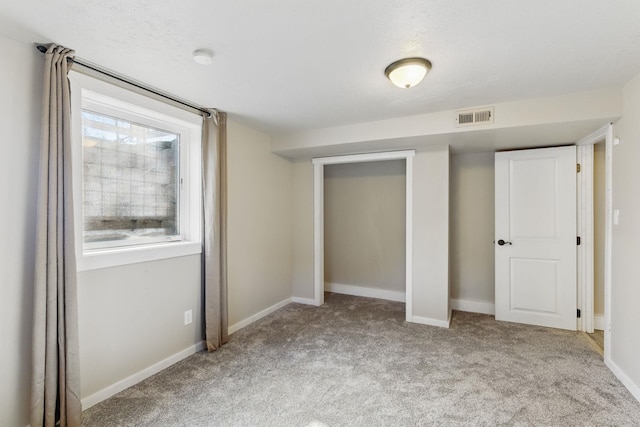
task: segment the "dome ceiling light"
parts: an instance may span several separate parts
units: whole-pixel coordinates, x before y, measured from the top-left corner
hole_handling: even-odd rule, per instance
[[[395,85],[401,88],[409,88],[414,86],[421,82],[432,66],[431,62],[424,58],[415,57],[413,58],[407,58],[396,61],[389,65],[385,70],[385,74],[390,81]]]
[[[197,63],[203,65],[208,65],[212,63],[213,59],[213,53],[211,50],[207,49],[198,49],[193,52],[193,60]]]

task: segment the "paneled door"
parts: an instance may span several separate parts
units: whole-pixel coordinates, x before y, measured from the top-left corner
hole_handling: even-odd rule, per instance
[[[577,325],[577,305],[576,258],[577,254],[576,215],[576,147],[572,146],[495,153],[495,283],[496,320],[506,321],[574,330]]]

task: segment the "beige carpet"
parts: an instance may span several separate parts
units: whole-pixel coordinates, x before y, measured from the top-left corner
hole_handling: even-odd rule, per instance
[[[234,334],[230,343],[215,353],[199,353],[84,412],[83,425],[88,426],[454,426],[532,425],[552,426],[640,426],[640,405],[604,365],[585,334],[495,321],[492,316],[454,312],[451,329],[404,323],[404,304],[387,301],[331,294],[321,308],[292,304]]]

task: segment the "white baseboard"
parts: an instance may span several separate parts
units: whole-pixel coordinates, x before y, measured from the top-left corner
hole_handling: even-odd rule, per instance
[[[287,305],[292,302],[292,298],[288,298],[267,308],[251,316],[232,325],[228,329],[228,333],[232,334],[254,322],[270,314]]]
[[[83,411],[128,388],[140,382],[197,352],[205,348],[205,343],[202,341],[144,369],[130,376],[86,397],[82,398],[81,402]]]
[[[462,299],[451,299],[450,301],[452,310],[476,313],[486,314],[491,315],[495,315],[495,304],[490,302]]]
[[[636,400],[640,402],[640,386],[634,383],[618,365],[609,358],[605,360],[605,364],[630,392],[634,396]]]
[[[594,314],[594,329],[599,330],[605,330],[605,319],[604,315],[600,315]]]
[[[406,320],[409,322],[439,327],[448,328],[450,327],[451,317],[451,312],[450,310],[447,320],[442,320],[429,318],[418,316],[412,316]]]
[[[327,282],[325,285],[325,290],[331,292],[342,294],[374,298],[400,302],[405,302],[405,292],[394,291],[381,289],[358,286],[348,285],[337,283],[331,283]]]
[[[313,298],[306,298],[296,297],[292,297],[290,302],[304,304],[309,305],[318,306]]]

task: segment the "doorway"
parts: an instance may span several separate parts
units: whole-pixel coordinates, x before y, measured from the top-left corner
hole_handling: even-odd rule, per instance
[[[405,189],[406,181],[405,160],[393,160],[347,164],[325,165],[324,191],[325,195],[324,204],[325,232],[324,237],[325,291],[343,294],[405,302],[405,217]]]
[[[576,182],[577,204],[577,296],[576,300],[577,312],[577,330],[593,334],[594,329],[603,331],[604,351],[605,362],[610,356],[610,329],[611,309],[610,303],[611,285],[611,251],[613,216],[612,199],[612,152],[615,142],[613,136],[613,126],[609,124],[576,142],[578,171]],[[594,147],[598,157],[594,161]],[[496,291],[496,304],[498,304],[498,296]]]
[[[578,307],[583,313],[579,323],[579,330],[592,334],[596,328],[601,327],[604,335],[604,356],[605,362],[610,359],[611,307],[610,303],[613,211],[612,189],[613,163],[612,159],[614,142],[612,124],[608,124],[577,142],[580,163],[584,163],[578,182],[578,194],[582,196],[584,208],[578,210],[578,232],[590,247],[585,246],[585,251],[578,251],[578,269],[579,273],[578,282]],[[604,218],[599,217],[600,226],[594,224],[594,211],[598,209],[595,197],[604,197],[604,205],[599,211]],[[595,273],[602,276],[602,293],[596,297]],[[594,150],[600,151],[597,155],[604,158],[604,165],[594,167]],[[599,303],[594,300],[602,296],[602,316],[594,316]],[[602,253],[598,262],[596,245],[602,248]],[[601,186],[604,178],[604,190]],[[597,194],[603,191],[605,196]],[[596,189],[596,185],[600,186],[600,190]],[[596,231],[601,235],[596,237]]]
[[[405,282],[406,316],[407,320],[411,320],[413,311],[412,298],[413,250],[413,159],[415,155],[415,150],[398,151],[327,157],[313,159],[314,172],[314,305],[322,305],[324,301],[325,276],[324,253],[325,248],[324,239],[324,225],[324,186],[325,166],[327,165],[383,161],[388,160],[404,160],[406,173],[405,198]]]
[[[605,176],[606,170],[606,143],[603,141],[594,145],[593,162],[593,194],[594,250],[594,263],[593,267],[594,273],[594,313],[593,332],[589,334],[590,338],[595,342],[602,352],[604,352],[604,331],[605,327],[604,312],[604,276],[605,254],[604,248],[605,244],[606,188]]]
[[[616,142],[613,137],[613,124],[608,124],[577,142],[577,162],[579,166],[577,177],[577,238],[579,236],[577,256],[577,330],[587,332],[593,332],[596,321],[604,332],[604,357],[606,362],[610,354],[610,329],[611,309],[610,304],[611,282],[611,251],[613,216],[612,201],[612,149]],[[598,243],[594,235],[594,171],[594,146],[598,143],[602,144],[599,149],[604,156],[604,165],[600,165],[598,185],[604,180],[604,188],[599,190],[604,193],[604,205],[601,209],[599,219],[601,225]],[[595,302],[595,293],[594,276],[596,269],[594,257],[596,245],[602,248],[597,269],[601,279],[601,305],[603,313],[599,316],[594,316]]]

